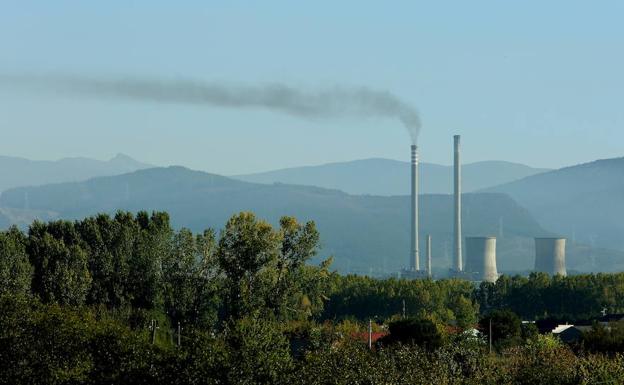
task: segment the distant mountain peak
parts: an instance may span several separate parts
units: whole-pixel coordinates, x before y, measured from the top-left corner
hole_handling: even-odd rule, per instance
[[[118,153],[108,161],[109,163],[130,168],[132,170],[147,168],[154,167],[150,165],[140,162],[126,154],[122,153]]]
[[[154,167],[138,161],[125,154],[120,153],[108,161],[99,160],[83,157],[69,157],[53,161],[41,160],[35,161],[23,158],[4,156],[0,156],[0,191],[16,187],[41,185],[52,183],[74,182],[86,180],[94,177],[118,175],[142,169]]]
[[[319,165],[281,169],[254,174],[232,176],[234,178],[250,182],[267,184],[280,183],[313,186],[339,190],[352,194],[363,194],[388,196],[399,195],[405,195],[409,193],[409,162],[382,158],[369,158],[350,161],[329,163]],[[463,165],[464,175],[464,191],[469,192],[497,185],[540,173],[549,170],[533,168],[522,164],[503,161],[483,161]],[[431,193],[444,194],[452,192],[452,166],[420,162],[420,175],[422,183],[421,193]]]
[[[117,153],[114,157],[110,159],[111,162],[116,161],[137,161],[128,155],[123,153]]]

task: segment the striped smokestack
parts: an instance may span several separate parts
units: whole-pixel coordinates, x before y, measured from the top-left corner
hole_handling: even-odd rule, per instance
[[[418,207],[418,154],[416,145],[412,145],[411,148],[411,233],[411,242],[410,265],[411,271],[420,271],[419,260],[419,244]]]
[[[461,175],[460,152],[460,135],[455,135],[454,138],[454,269],[458,272],[462,271],[462,239],[461,216]]]

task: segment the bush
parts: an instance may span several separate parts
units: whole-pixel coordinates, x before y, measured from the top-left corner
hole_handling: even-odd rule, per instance
[[[444,339],[436,324],[427,319],[407,318],[390,323],[389,328],[390,334],[379,341],[383,345],[389,345],[397,343],[418,345],[429,350],[434,350],[442,346]]]
[[[479,327],[486,337],[489,339],[490,335],[490,326],[491,324],[492,338],[492,342],[494,343],[498,350],[501,350],[520,344],[522,331],[521,327],[522,323],[518,316],[513,312],[509,310],[494,310],[486,316],[481,319],[479,323]]]
[[[292,368],[292,360],[288,341],[282,333],[278,325],[268,321],[251,318],[245,318],[237,321],[232,321],[225,332],[225,340],[228,350],[228,382],[236,384],[276,384],[280,378]]]

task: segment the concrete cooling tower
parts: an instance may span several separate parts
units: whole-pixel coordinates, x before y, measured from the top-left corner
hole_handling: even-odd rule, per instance
[[[466,251],[466,259],[464,269],[465,272],[470,273],[473,279],[481,281],[494,282],[497,280],[498,276],[496,260],[496,237],[466,237],[465,241]]]
[[[553,275],[566,275],[565,256],[565,252],[566,238],[535,238],[535,271],[547,273]]]

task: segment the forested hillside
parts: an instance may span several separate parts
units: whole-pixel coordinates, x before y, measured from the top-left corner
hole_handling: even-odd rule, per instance
[[[144,209],[168,211],[175,227],[187,227],[195,231],[210,227],[217,229],[232,215],[241,210],[250,210],[276,225],[281,215],[292,215],[305,220],[315,220],[323,236],[321,242],[323,254],[335,256],[335,267],[342,271],[379,274],[397,271],[406,264],[409,241],[409,197],[354,196],[335,190],[281,184],[273,185],[254,184],[178,167],[143,170],[119,176],[96,178],[85,182],[48,185],[35,188],[19,188],[4,192],[0,198],[0,206],[18,209],[24,207],[26,195],[30,209],[56,213],[57,218],[77,219],[100,212],[114,213],[118,209],[137,211]],[[499,271],[532,269],[534,252],[532,237],[552,234],[541,227],[527,211],[503,194],[464,194],[464,235],[499,235],[498,248]],[[444,274],[450,265],[450,252],[452,225],[452,198],[447,195],[422,195],[420,204],[421,240],[429,233],[433,238],[433,269]],[[569,268],[587,268],[586,250],[571,245],[569,252]],[[597,255],[596,269],[615,269],[615,256],[607,251]]]

